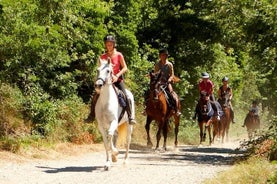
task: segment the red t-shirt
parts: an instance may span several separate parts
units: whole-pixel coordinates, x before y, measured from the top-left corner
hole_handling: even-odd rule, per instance
[[[113,68],[113,74],[115,75],[120,72],[121,68],[121,64],[120,61],[123,57],[122,53],[121,53],[117,51],[115,51],[115,52],[111,58],[111,60]],[[109,56],[107,55],[109,54],[105,53],[101,55],[100,58],[106,60],[107,60]],[[123,80],[123,78],[121,75],[118,79],[119,82]]]
[[[207,80],[207,81],[205,84],[203,80],[202,79],[199,83],[199,92],[202,93],[200,92],[204,91],[210,95],[212,94],[212,92],[214,85],[212,81],[211,80]]]

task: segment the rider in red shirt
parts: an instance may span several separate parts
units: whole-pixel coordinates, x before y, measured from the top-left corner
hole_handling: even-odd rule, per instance
[[[132,113],[130,105],[127,97],[123,78],[123,74],[128,70],[127,67],[125,60],[121,52],[118,52],[115,47],[116,43],[116,41],[113,35],[106,35],[108,36],[104,37],[104,41],[106,52],[101,55],[99,59],[104,59],[106,60],[110,58],[113,65],[113,73],[112,80],[113,84],[121,90],[125,95],[127,100],[126,105],[126,110],[128,114],[129,118],[129,123],[131,124],[135,124],[136,122]],[[99,95],[95,93],[92,100],[90,113],[87,119],[83,120],[86,122],[91,122],[95,117],[95,105],[99,96]]]
[[[207,72],[203,72],[202,75],[202,79],[199,83],[199,85],[198,83],[199,93],[204,92],[208,94],[209,95],[210,95],[211,100],[214,101],[215,101],[215,99],[213,93],[214,86],[213,82],[209,79],[209,74]]]
[[[210,77],[208,73],[207,72],[203,72],[201,75],[202,77],[202,81],[201,79],[198,85],[199,92],[199,96],[200,95],[204,93],[205,94],[209,95],[210,97],[212,107],[214,111],[214,115],[217,116],[218,121],[220,119],[219,115],[219,111],[217,106],[215,104],[215,98],[213,92],[214,85],[212,81],[208,78]],[[194,117],[195,119],[196,117],[196,112]]]

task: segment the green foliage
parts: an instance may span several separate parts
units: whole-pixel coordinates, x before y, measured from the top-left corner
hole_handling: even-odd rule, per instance
[[[133,92],[138,109],[142,109],[144,91],[148,89],[149,80],[147,76],[154,64],[158,59],[158,48],[167,47],[170,54],[169,60],[174,64],[175,75],[182,80],[173,87],[182,100],[182,121],[186,125],[181,134],[187,136],[186,129],[194,129],[191,119],[198,96],[197,86],[202,72],[207,70],[216,86],[215,93],[221,84],[222,76],[228,76],[234,93],[233,103],[236,112],[248,108],[250,102],[254,99],[258,99],[263,108],[267,108],[269,112],[268,116],[276,114],[277,104],[276,83],[272,82],[277,80],[276,59],[276,2],[271,0],[251,1],[252,0],[216,1],[147,0],[137,1],[76,0],[70,1],[1,0],[0,5],[0,73],[1,89],[0,94],[2,107],[0,107],[1,135],[15,134],[19,128],[23,132],[28,132],[31,124],[33,136],[43,135],[52,140],[72,141],[83,142],[86,138],[100,141],[98,132],[91,126],[83,126],[80,122],[87,108],[83,102],[87,103],[94,89],[93,83],[96,72],[96,62],[100,54],[104,51],[103,38],[108,32],[117,36],[117,49],[123,53],[129,70],[125,76],[126,86]],[[89,138],[87,132],[94,136]]]
[[[20,134],[24,134],[26,130],[25,126],[22,122],[23,114],[22,116],[24,98],[21,92],[17,87],[13,87],[4,83],[0,83],[0,105],[1,103],[0,110],[0,136],[4,136]]]

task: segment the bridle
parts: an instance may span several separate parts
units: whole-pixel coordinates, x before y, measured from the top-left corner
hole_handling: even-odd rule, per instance
[[[110,78],[110,79],[112,78],[112,74],[113,72],[111,68],[110,67],[110,63],[111,61],[109,57],[108,59],[108,63],[106,63],[104,67],[100,69],[99,67],[97,71],[98,75],[96,76],[98,76],[95,82],[95,88],[101,88],[101,87],[106,85],[108,80],[107,81],[108,77],[104,78],[103,77],[99,77],[99,75],[100,71],[101,71],[107,68],[107,67],[109,68],[107,72],[109,72]]]

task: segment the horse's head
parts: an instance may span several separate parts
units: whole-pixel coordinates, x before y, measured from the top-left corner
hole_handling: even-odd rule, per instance
[[[223,108],[227,108],[229,105],[229,98],[223,97],[221,103],[221,104]]]
[[[157,86],[155,85],[160,81],[161,73],[160,72],[154,73],[156,72],[152,71],[149,73],[150,79],[150,90],[154,90]]]
[[[100,90],[102,86],[104,86],[106,84],[111,84],[112,82],[112,75],[113,71],[111,61],[109,57],[107,60],[100,59],[99,64],[100,62],[100,65],[97,70],[97,77],[95,83],[95,88],[96,90]]]
[[[200,100],[203,104],[207,104],[210,98],[210,96],[207,92],[203,91],[201,91],[200,96]]]
[[[200,109],[202,114],[206,114],[209,110],[208,107],[208,103],[210,99],[210,95],[206,92],[205,91],[201,91],[200,96],[199,105],[200,103]]]

